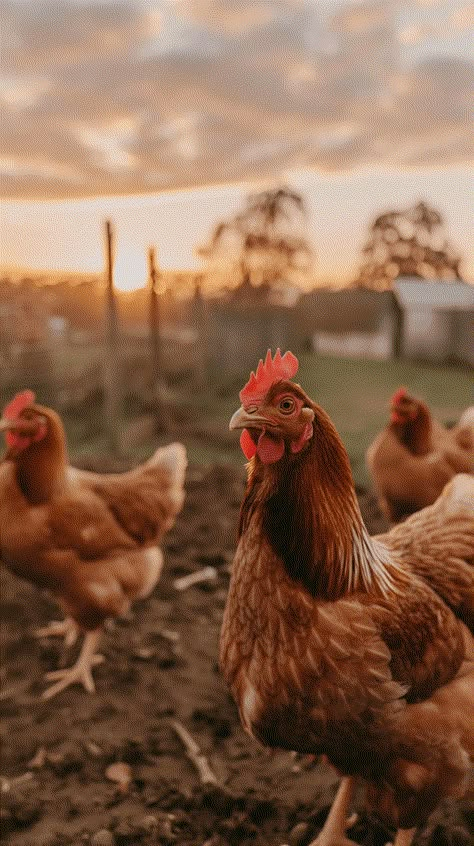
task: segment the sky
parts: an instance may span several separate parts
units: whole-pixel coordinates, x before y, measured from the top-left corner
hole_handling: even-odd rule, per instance
[[[318,255],[317,277],[347,278],[353,274],[369,222],[378,213],[424,199],[443,213],[451,240],[465,257],[464,271],[474,277],[472,242],[472,139],[468,118],[474,79],[472,48],[473,7],[463,2],[428,0],[154,0],[2,0],[1,117],[0,127],[1,263],[64,270],[99,270],[102,262],[102,220],[110,215],[118,228],[118,276],[139,285],[145,273],[144,249],[154,242],[164,267],[197,268],[194,247],[206,240],[216,220],[237,210],[247,191],[283,181],[302,191],[310,210],[310,232]]]

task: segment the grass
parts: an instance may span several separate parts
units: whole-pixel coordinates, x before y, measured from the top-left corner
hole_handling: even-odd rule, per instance
[[[434,366],[402,361],[369,361],[316,356],[304,353],[300,358],[300,366],[297,379],[310,397],[325,408],[333,420],[348,450],[356,482],[366,486],[368,479],[365,463],[365,452],[374,437],[387,423],[389,398],[398,386],[405,385],[415,394],[425,399],[438,419],[445,423],[452,423],[473,400],[473,378],[468,369]],[[191,461],[199,463],[222,461],[242,464],[244,460],[238,445],[238,436],[229,436],[229,444],[225,444],[229,419],[239,404],[238,391],[249,375],[242,372],[242,378],[224,397],[210,396],[189,398],[196,419],[209,425],[210,432],[221,432],[224,443],[215,444],[211,434],[206,442],[183,436]],[[140,446],[140,458],[152,451],[152,442]]]
[[[473,402],[473,378],[468,369],[426,365],[403,361],[369,361],[327,357],[302,353],[297,379],[308,394],[326,409],[333,420],[347,448],[357,483],[365,485],[368,481],[364,458],[366,449],[378,431],[386,425],[389,399],[394,390],[401,385],[406,385],[411,392],[425,399],[438,419],[446,423],[454,422],[466,406]],[[188,390],[182,393],[180,400],[186,405],[188,424],[193,422],[209,432],[206,438],[180,432],[179,425],[171,437],[181,439],[187,447],[190,461],[202,464],[217,462],[245,463],[238,445],[238,436],[228,432],[228,421],[239,404],[238,392],[248,378],[248,373],[242,372],[241,377],[236,379],[217,395]],[[73,418],[65,420],[72,457],[85,454],[102,455],[107,451],[106,439],[101,432],[90,437],[84,436],[85,422]],[[138,461],[147,457],[160,442],[155,439],[151,439],[130,448],[129,456]],[[94,407],[89,415],[92,427],[97,433],[100,423],[100,409]],[[166,443],[170,435],[159,440]]]

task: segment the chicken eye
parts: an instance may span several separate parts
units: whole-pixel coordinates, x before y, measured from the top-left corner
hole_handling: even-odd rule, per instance
[[[295,401],[290,397],[284,397],[279,403],[279,410],[284,414],[291,414],[295,409]]]

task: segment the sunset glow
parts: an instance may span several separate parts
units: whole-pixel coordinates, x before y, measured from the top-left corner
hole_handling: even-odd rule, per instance
[[[277,3],[184,2],[124,0],[119,4],[67,0],[54,6],[11,0],[5,6],[3,25],[8,35],[2,56],[2,149],[0,153],[1,194],[1,263],[41,269],[99,273],[103,268],[103,221],[112,219],[117,237],[116,285],[123,291],[145,285],[148,246],[156,246],[162,268],[198,269],[194,248],[206,240],[216,223],[237,212],[247,192],[266,185],[287,182],[304,197],[309,209],[310,235],[317,255],[316,280],[346,281],[354,274],[370,220],[381,213],[425,200],[444,215],[448,235],[463,257],[463,273],[470,279],[474,274],[471,232],[472,204],[470,197],[472,142],[468,118],[473,81],[469,10],[463,0],[409,0],[405,3],[355,2],[348,0],[283,0]],[[370,50],[370,64],[361,59]]]
[[[156,248],[158,266],[164,270],[201,271],[204,265],[195,252],[197,246],[207,240],[215,223],[237,212],[252,185],[244,184],[138,196],[43,202],[3,201],[1,205],[1,263],[39,270],[87,273],[101,273],[104,269],[104,221],[110,217],[114,224],[116,251],[116,285],[119,290],[130,290],[144,286],[148,276],[147,255],[150,245]],[[316,252],[314,284],[328,282],[341,285],[356,272],[362,246],[370,221],[389,205],[395,208],[407,207],[422,198],[438,208],[445,220],[449,237],[463,256],[463,272],[468,279],[474,279],[474,254],[471,233],[472,207],[471,176],[466,167],[398,171],[394,169],[367,168],[346,174],[323,175],[310,171],[287,173],[284,178],[306,199],[309,215],[309,234]]]
[[[147,284],[148,274],[146,255],[138,250],[125,244],[120,246],[117,252],[114,273],[114,283],[117,290],[124,292],[132,291],[145,286]]]

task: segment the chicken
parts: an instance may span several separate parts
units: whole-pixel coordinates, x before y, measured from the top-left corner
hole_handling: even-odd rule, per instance
[[[184,504],[185,447],[178,443],[159,449],[147,463],[127,473],[102,475],[81,471],[68,466],[65,433],[60,417],[51,409],[37,405],[32,391],[23,391],[5,408],[0,424],[7,440],[7,450],[0,467],[0,559],[16,575],[54,594],[68,616],[63,623],[54,623],[39,634],[65,634],[67,644],[73,643],[80,629],[86,632],[82,648],[75,666],[46,675],[56,682],[42,694],[48,699],[74,682],[81,682],[88,691],[94,691],[91,669],[101,658],[95,654],[102,624],[107,618],[124,614],[134,599],[147,597],[161,575],[163,557],[159,544]]]
[[[242,429],[241,446],[249,462],[247,487],[241,507],[239,535],[221,633],[220,667],[238,705],[244,729],[265,745],[326,756],[343,777],[324,829],[311,846],[341,846],[348,843],[345,828],[355,782],[360,777],[369,785],[372,798],[398,829],[395,846],[409,846],[416,830],[443,797],[463,794],[474,744],[472,714],[474,702],[473,636],[462,620],[472,606],[474,550],[474,479],[466,474],[455,477],[435,504],[383,536],[370,537],[360,514],[347,453],[328,415],[292,380],[299,362],[290,352],[281,357],[279,349],[273,361],[269,352],[240,394],[242,405],[230,421],[230,429]]]
[[[381,508],[387,518],[394,523],[402,520],[410,514],[433,503],[440,494],[447,482],[457,473],[470,473],[474,471],[474,406],[467,409],[456,426],[448,430],[433,418],[427,405],[421,400],[414,398],[403,388],[399,388],[392,397],[389,425],[376,437],[366,453],[367,464],[375,486]]]

